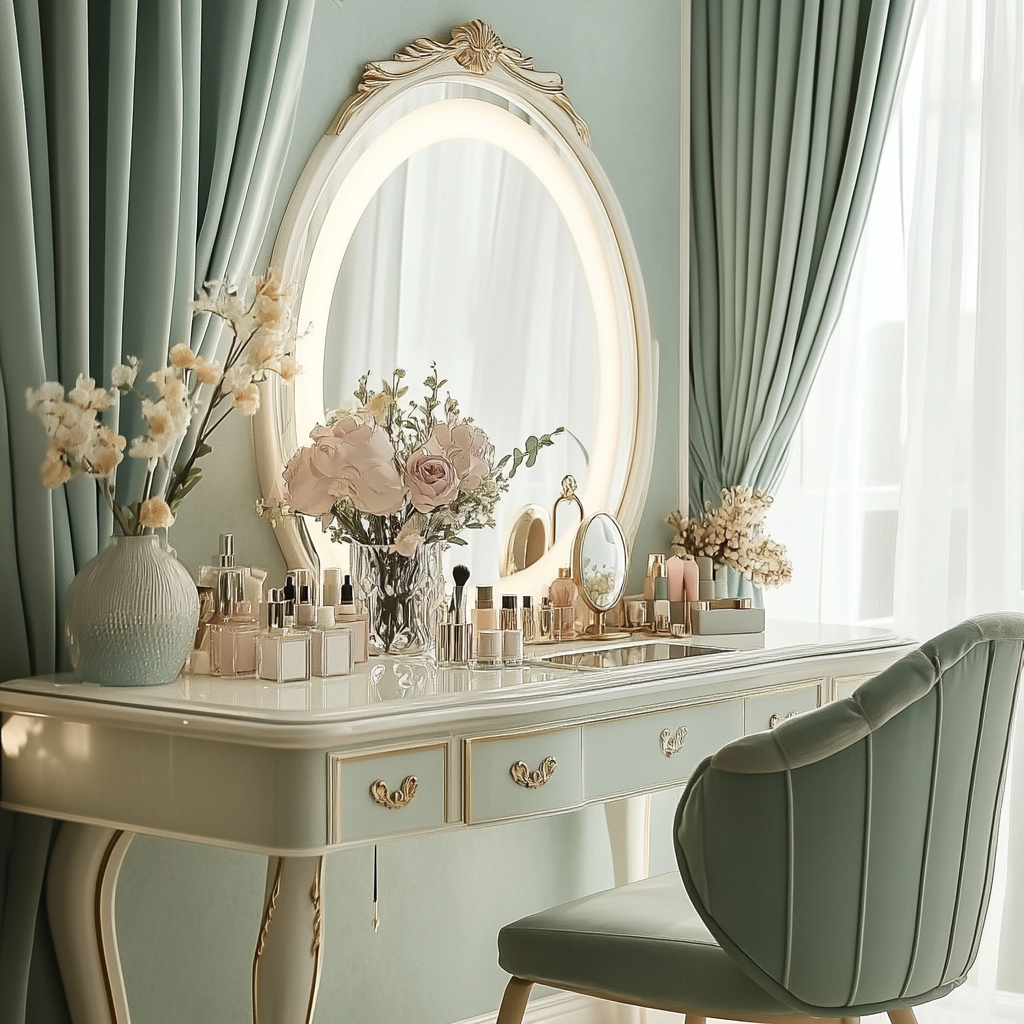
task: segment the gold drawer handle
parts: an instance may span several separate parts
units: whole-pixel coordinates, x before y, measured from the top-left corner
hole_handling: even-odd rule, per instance
[[[414,776],[408,776],[403,781],[399,790],[389,791],[386,781],[380,780],[374,781],[370,787],[370,794],[376,803],[390,810],[401,810],[409,804],[417,792],[418,786],[418,779]]]
[[[784,717],[777,713],[774,713],[769,720],[769,729],[775,729],[782,721],[790,719],[797,716],[800,712],[796,710],[790,710]]]
[[[536,771],[531,771],[526,763],[520,760],[513,763],[510,768],[510,775],[516,784],[528,789],[536,789],[546,784],[557,768],[557,761],[552,755],[544,759]]]
[[[686,726],[681,726],[674,731],[667,728],[661,731],[659,739],[661,750],[665,756],[671,758],[682,749],[687,738],[688,730]]]

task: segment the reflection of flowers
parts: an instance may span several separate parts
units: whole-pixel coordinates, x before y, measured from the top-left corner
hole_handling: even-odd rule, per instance
[[[582,567],[583,583],[584,591],[593,599],[604,598],[614,593],[616,585],[616,572],[614,567],[606,565],[600,566],[586,558]]]
[[[716,509],[707,501],[700,516],[684,519],[678,508],[664,520],[678,530],[671,546],[676,555],[709,556],[717,566],[726,566],[744,575],[757,586],[768,587],[778,586],[790,582],[793,564],[785,557],[785,547],[771,539],[764,531],[763,516],[774,500],[766,492],[741,486],[722,489],[722,504]]]

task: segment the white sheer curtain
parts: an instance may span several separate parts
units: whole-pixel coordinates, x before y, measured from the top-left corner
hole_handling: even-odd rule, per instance
[[[974,612],[1024,609],[1024,11],[1021,0],[919,0],[902,96],[893,120],[869,219],[843,314],[820,371],[769,524],[772,535],[789,545],[794,562],[794,584],[764,598],[770,616],[895,626],[898,631],[927,638]],[[921,1022],[1024,1021],[1024,756],[1019,756],[1009,779],[996,881],[981,955],[968,983],[947,998],[918,1012]]]
[[[500,457],[532,435],[564,426],[589,448],[593,424],[595,330],[592,304],[575,245],[557,205],[538,178],[515,157],[485,142],[449,139],[418,152],[390,176],[365,211],[348,248],[336,286],[328,325],[325,376],[325,408],[335,408],[350,396],[360,376],[370,370],[372,387],[399,365],[408,371],[409,398],[422,399],[422,382],[433,358],[463,410],[486,429]],[[565,435],[541,454],[535,467],[518,473],[497,509],[499,529],[469,534],[470,549],[453,548],[445,559],[470,565],[475,583],[496,578],[502,523],[527,502],[550,508],[566,473],[584,480],[587,465],[578,444]]]

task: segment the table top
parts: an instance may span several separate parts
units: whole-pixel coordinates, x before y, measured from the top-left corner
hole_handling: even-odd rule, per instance
[[[466,714],[507,714],[511,705],[524,709],[607,698],[615,689],[656,686],[666,681],[693,686],[696,695],[723,675],[783,662],[811,660],[908,646],[910,641],[886,631],[861,627],[768,622],[765,633],[656,640],[641,635],[619,642],[576,641],[557,645],[528,647],[524,667],[492,670],[437,666],[431,658],[374,657],[347,676],[279,684],[256,679],[184,675],[168,685],[144,687],[106,687],[79,681],[70,673],[11,680],[0,685],[0,711],[47,714],[97,721],[177,719],[184,724],[245,723],[253,727],[326,727],[357,731],[373,726],[399,726],[401,719],[413,716],[440,724]],[[648,661],[649,656],[677,655],[684,651],[692,656]],[[543,660],[560,655],[573,655],[565,665]],[[713,648],[715,653],[697,656],[697,648]]]

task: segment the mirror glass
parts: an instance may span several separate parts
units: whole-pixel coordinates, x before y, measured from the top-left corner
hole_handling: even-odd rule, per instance
[[[539,178],[518,158],[490,143],[471,139],[446,139],[414,153],[390,174],[367,205],[352,234],[335,284],[326,331],[323,362],[323,408],[330,411],[348,401],[360,377],[369,371],[372,388],[399,366],[407,370],[408,399],[419,398],[433,358],[449,392],[488,434],[498,458],[523,444],[528,436],[566,428],[553,447],[542,450],[534,467],[520,469],[497,508],[497,528],[466,533],[470,545],[449,550],[447,562],[468,564],[474,580],[488,581],[496,577],[504,526],[526,504],[550,506],[566,473],[585,481],[594,417],[596,340],[593,305],[575,244],[560,210]]]
[[[574,574],[584,599],[591,608],[598,612],[607,612],[617,604],[622,595],[628,573],[628,552],[622,531],[614,517],[606,513],[599,513],[590,517],[579,527],[574,550]]]

